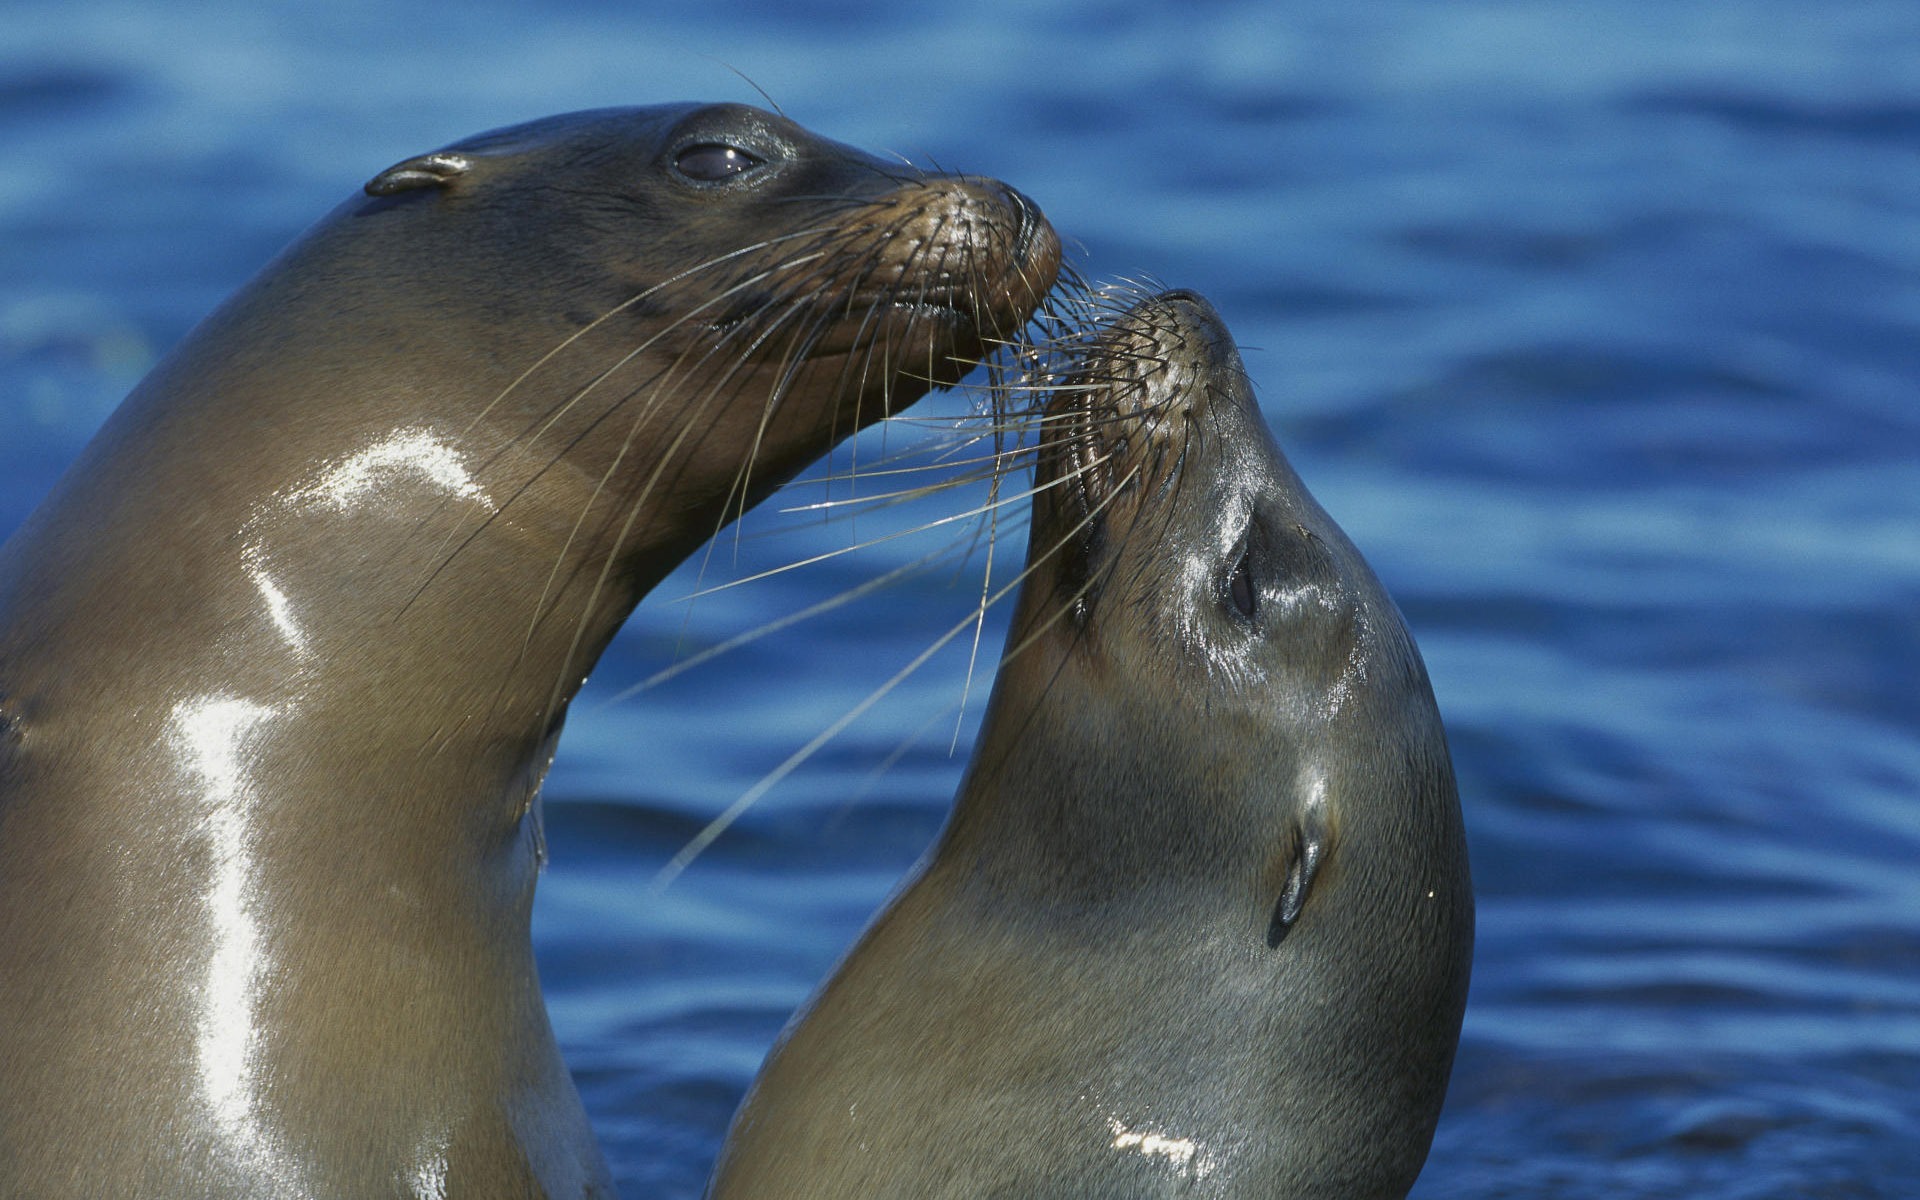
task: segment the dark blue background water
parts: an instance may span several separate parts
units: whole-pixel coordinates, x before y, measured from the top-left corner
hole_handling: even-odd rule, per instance
[[[1920,603],[1920,7],[1904,0],[1492,2],[977,3],[943,13],[842,3],[466,5],[435,18],[344,0],[317,13],[261,0],[102,4],[9,0],[0,18],[0,530],[15,524],[152,359],[309,221],[388,163],[477,130],[570,108],[752,94],[721,62],[747,72],[799,120],[841,139],[1009,178],[1042,203],[1094,276],[1141,272],[1210,294],[1237,331],[1283,444],[1401,601],[1422,644],[1454,739],[1482,915],[1472,1003],[1447,1114],[1417,1197],[1908,1197],[1920,1195],[1920,753],[1915,733]],[[630,1197],[695,1195],[729,1112],[770,1038],[935,830],[966,752],[948,755],[968,662],[958,643],[781,786],[663,897],[646,881],[694,830],[965,615],[980,569],[933,572],[616,704],[602,701],[691,649],[800,609],[942,544],[902,542],[677,606],[696,578],[673,580],[639,613],[577,708],[548,792],[553,855],[536,930],[555,1021],[618,1175]],[[707,565],[709,583],[882,530],[769,513]]]

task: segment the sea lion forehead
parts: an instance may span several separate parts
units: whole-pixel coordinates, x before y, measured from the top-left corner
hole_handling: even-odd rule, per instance
[[[598,191],[646,204],[668,204],[756,212],[755,204],[880,196],[942,174],[925,172],[902,160],[885,159],[817,133],[780,114],[731,102],[588,111],[486,135],[476,149],[458,145],[445,152],[471,159],[477,173]],[[954,176],[951,183],[1011,195],[1010,190],[995,182]]]
[[[689,147],[706,143],[736,147],[764,160],[783,161],[802,156],[807,148],[827,149],[832,157],[847,157],[878,164],[870,155],[815,134],[783,116],[743,104],[686,102],[661,105],[610,107],[561,114],[472,135],[398,165],[390,171],[417,164],[463,158],[470,164],[501,165],[529,160],[558,166],[616,162],[627,166],[667,164]]]
[[[569,144],[604,145],[611,141],[658,143],[664,132],[688,114],[709,106],[692,101],[658,105],[607,107],[569,112],[498,128],[465,137],[443,148],[447,152],[500,156],[542,150]]]
[[[410,193],[441,191],[463,193],[487,180],[514,177],[530,170],[542,176],[554,169],[602,160],[640,146],[644,160],[651,161],[662,133],[674,119],[699,106],[680,104],[666,106],[605,108],[572,112],[482,132],[396,163],[366,182],[364,193],[379,200]]]

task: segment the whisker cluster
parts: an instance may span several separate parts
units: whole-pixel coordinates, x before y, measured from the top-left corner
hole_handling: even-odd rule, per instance
[[[936,564],[985,558],[975,602],[907,664],[755,784],[690,841],[660,872],[653,885],[663,888],[768,791],[953,641],[971,632],[968,667],[954,715],[952,751],[961,732],[987,615],[1051,559],[1086,537],[1148,466],[1133,460],[1118,478],[1098,480],[1118,457],[1098,436],[1108,426],[1124,424],[1148,430],[1167,414],[1154,411],[1149,384],[1166,367],[1169,330],[1141,326],[1136,304],[1162,289],[1149,280],[1127,280],[1096,287],[1065,265],[1061,281],[1018,335],[998,338],[970,412],[958,417],[889,417],[887,424],[910,427],[928,435],[910,449],[806,478],[802,485],[828,494],[781,509],[784,514],[829,519],[886,510],[964,487],[985,487],[986,498],[963,509],[693,592],[688,600],[941,527],[957,526],[954,538],[935,550],[814,605],[708,648],[619,694],[625,698],[760,637],[856,601]],[[1029,549],[1029,562],[1009,580],[996,579],[1000,529],[1040,494],[1057,490],[1076,497],[1079,508],[1067,527],[1051,531],[1049,545]],[[1072,619],[1101,581],[1087,576],[1062,592],[1058,607],[1006,649],[1004,659],[1018,655],[1058,622]],[[1045,461],[1053,464],[1052,478],[1016,485],[1008,481]],[[883,480],[882,490],[860,494],[858,485]],[[908,747],[903,744],[887,759],[894,762]]]

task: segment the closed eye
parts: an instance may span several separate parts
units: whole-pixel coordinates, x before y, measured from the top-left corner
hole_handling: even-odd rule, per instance
[[[1229,588],[1230,601],[1242,617],[1250,621],[1254,619],[1258,610],[1258,596],[1251,576],[1251,545],[1243,548],[1232,573]]]
[[[765,164],[765,160],[738,147],[721,143],[702,143],[686,147],[674,159],[674,167],[689,179],[705,183],[719,182],[757,169]]]

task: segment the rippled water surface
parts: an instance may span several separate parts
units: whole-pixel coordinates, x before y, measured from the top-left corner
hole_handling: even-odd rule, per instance
[[[1452,3],[972,4],[941,15],[840,3],[470,6],[432,22],[371,5],[13,3],[0,27],[0,529],[14,525],[153,358],[299,230],[387,164],[471,132],[565,109],[688,98],[754,99],[737,66],[803,123],[846,141],[1008,178],[1044,206],[1092,276],[1143,274],[1208,293],[1235,328],[1283,445],[1401,602],[1424,649],[1452,736],[1474,855],[1481,926],[1471,1006],[1447,1113],[1417,1197],[1907,1197],[1920,1195],[1920,759],[1915,733],[1920,593],[1920,9],[1903,2]],[[791,776],[662,897],[646,881],[695,830],[960,621],[981,585],[980,559],[948,564],[625,700],[610,699],[685,653],[802,609],[947,543],[905,540],[680,605],[705,584],[867,538],[890,526],[773,512],[820,495],[794,490],[648,601],[579,702],[548,789],[552,860],[536,928],[554,1020],[625,1193],[634,1197],[696,1196],[730,1111],[773,1035],[934,832],[958,777],[1000,634],[990,629],[970,693],[964,636]],[[862,444],[866,456],[912,440],[904,425]],[[1001,531],[1002,568],[1019,552],[1019,519]]]

